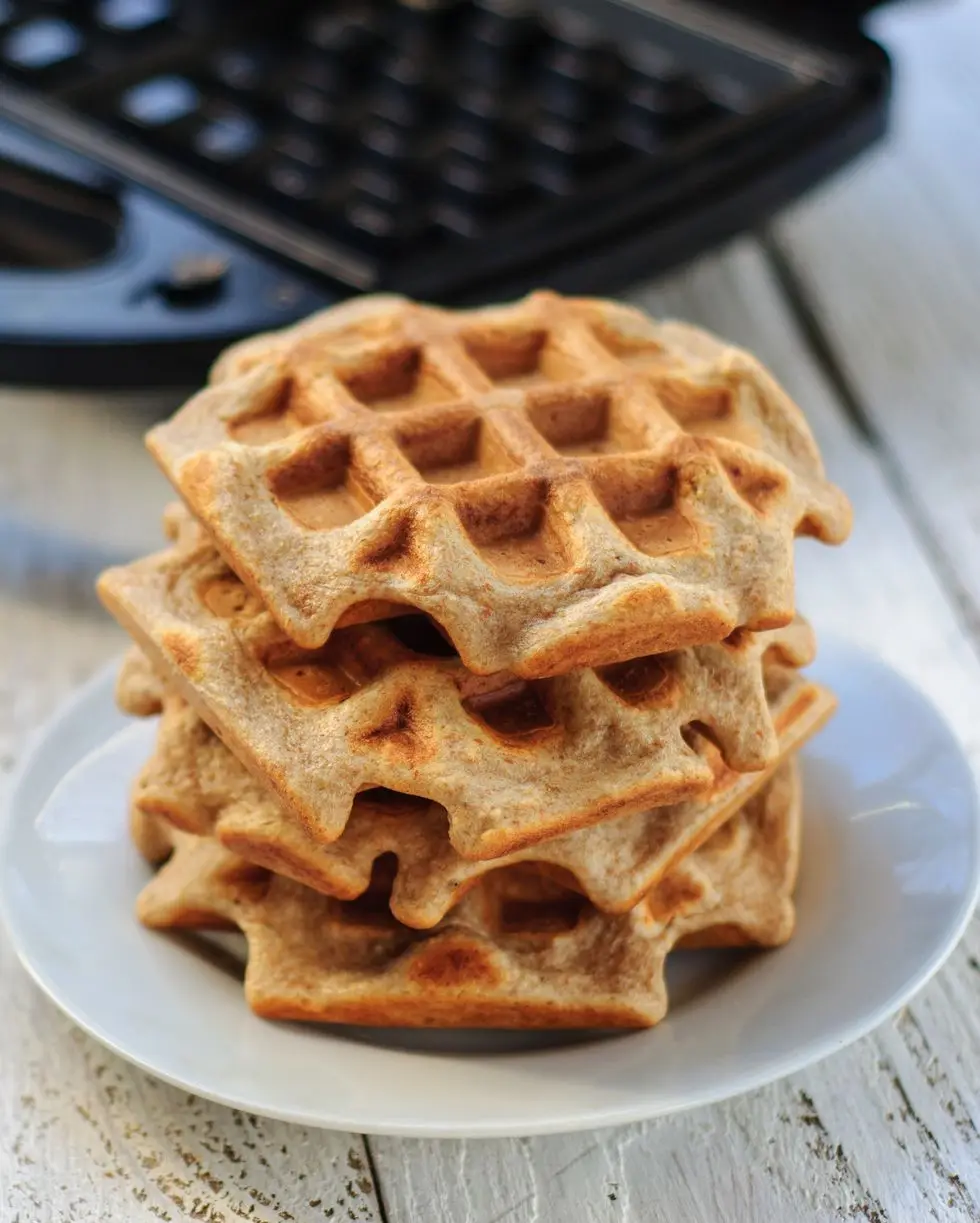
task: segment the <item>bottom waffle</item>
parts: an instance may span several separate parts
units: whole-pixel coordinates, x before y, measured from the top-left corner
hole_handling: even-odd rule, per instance
[[[487,873],[432,930],[423,932],[400,925],[390,914],[384,870],[376,868],[370,889],[356,901],[338,901],[244,860],[212,838],[195,836],[135,807],[132,830],[139,849],[152,860],[171,855],[139,896],[138,915],[151,928],[239,928],[249,943],[244,992],[252,1009],[263,1017],[387,1026],[553,1028],[649,1027],[667,1012],[664,962],[673,946],[777,945],[787,940],[795,926],[792,893],[798,865],[801,797],[796,763],[786,762],[767,785],[700,848],[672,870],[628,914],[601,914],[584,898],[524,864]]]

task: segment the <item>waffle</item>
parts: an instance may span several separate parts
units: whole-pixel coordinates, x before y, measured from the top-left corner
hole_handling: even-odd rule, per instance
[[[133,789],[133,810],[143,816],[162,816],[187,833],[213,837],[243,858],[337,898],[351,900],[367,892],[376,862],[387,854],[392,860],[391,910],[399,922],[415,928],[432,928],[486,872],[531,861],[586,896],[599,910],[617,913],[627,912],[678,862],[696,848],[768,781],[773,773],[737,774],[725,767],[716,748],[706,742],[701,746],[715,773],[715,783],[707,796],[590,826],[491,861],[466,861],[448,841],[446,811],[436,803],[391,791],[368,791],[356,796],[343,836],[327,846],[315,840],[238,761],[178,695],[166,695],[154,753],[141,772]],[[826,720],[835,706],[831,695],[790,669],[768,665],[766,678],[781,755],[788,756]]]
[[[468,671],[429,620],[418,616],[344,628],[321,651],[300,651],[205,542],[193,550],[177,548],[103,574],[98,588],[107,606],[147,653],[151,663],[317,838],[329,842],[342,835],[356,792],[376,785],[430,799],[447,808],[452,846],[467,858],[492,858],[605,817],[677,801],[708,789],[715,780],[709,763],[690,740],[692,728],[701,727],[717,741],[726,765],[739,771],[763,770],[778,758],[778,742],[763,687],[763,658],[768,652],[797,667],[812,660],[813,634],[802,621],[765,633],[737,632],[727,641],[540,681],[523,681],[507,673],[478,678]]]
[[[162,524],[164,537],[174,543],[176,552],[192,554],[204,547],[213,547],[213,541],[199,522],[181,502],[172,502],[165,507]],[[381,600],[367,600],[348,607],[340,616],[335,627],[339,628],[354,624],[363,623],[411,614],[413,609],[404,604]]]
[[[538,293],[514,305],[453,313],[386,296],[361,298],[232,348],[216,363],[209,386],[149,436],[148,445],[172,482],[209,531],[232,569],[260,596],[286,634],[303,648],[321,648],[347,609],[373,599],[408,604],[439,622],[469,669],[482,675],[504,670],[534,678],[722,639],[738,626],[765,630],[793,619],[792,541],[796,532],[838,543],[849,531],[850,510],[842,493],[826,481],[817,449],[799,410],[755,359],[686,324],[658,323],[624,305]]]
[[[337,901],[244,861],[211,839],[193,837],[161,821],[154,833],[169,837],[175,852],[139,895],[138,915],[150,927],[239,927],[249,941],[245,993],[252,1010],[267,1018],[398,1026],[589,1027],[649,1027],[662,1019],[667,1007],[663,963],[675,945],[778,945],[790,936],[795,922],[791,897],[798,861],[800,798],[795,766],[787,763],[765,790],[628,913],[615,917],[598,913],[586,901],[525,867],[497,871],[483,879],[439,926],[424,934],[399,925],[389,914],[383,878],[362,901]]]
[[[115,691],[116,702],[123,712],[139,717],[151,716],[161,712],[164,702],[165,684],[154,671],[142,650],[132,645],[125,655],[117,676]]]
[[[132,841],[141,855],[150,863],[155,864],[161,863],[170,856],[174,848],[174,826],[169,824],[158,815],[142,810],[135,803],[130,806],[129,828]]]

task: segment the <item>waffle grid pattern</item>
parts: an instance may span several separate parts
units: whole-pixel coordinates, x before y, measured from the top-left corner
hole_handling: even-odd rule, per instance
[[[387,855],[392,862],[391,909],[397,920],[416,929],[434,926],[486,872],[530,861],[585,894],[600,911],[627,912],[678,862],[694,850],[772,778],[773,771],[739,775],[725,768],[717,752],[703,745],[715,773],[715,784],[705,796],[591,826],[485,863],[466,861],[448,841],[446,812],[435,803],[387,791],[370,791],[357,795],[343,836],[328,846],[318,842],[261,787],[180,697],[161,693],[162,714],[154,752],[133,787],[133,807],[143,815],[161,816],[190,834],[213,837],[243,858],[334,897],[351,900],[368,891],[377,862]],[[835,705],[829,695],[793,671],[769,665],[767,678],[782,760],[823,724]]]
[[[594,670],[581,670],[541,681],[524,681],[507,674],[481,678],[468,673],[443,637],[423,620],[430,638],[406,638],[406,627],[420,628],[413,617],[338,630],[323,651],[301,651],[286,638],[207,544],[192,552],[175,549],[104,574],[99,585],[103,599],[162,674],[316,838],[330,843],[343,833],[357,792],[375,785],[431,799],[448,809],[450,842],[463,857],[487,860],[601,819],[687,798],[709,790],[716,778],[694,732],[715,739],[726,765],[741,772],[774,765],[780,750],[765,690],[763,661],[767,654],[791,666],[805,666],[813,657],[813,634],[803,621],[766,633],[740,632],[728,641]]]
[[[289,638],[309,649],[322,646],[347,608],[375,599],[406,603],[429,614],[444,628],[469,669],[486,675],[505,668],[531,678],[721,639],[739,625],[765,630],[792,619],[792,539],[798,531],[836,542],[847,534],[850,516],[842,494],[825,480],[816,447],[798,410],[754,359],[689,326],[655,323],[628,307],[540,293],[508,307],[453,313],[380,296],[336,307],[284,332],[259,337],[229,350],[216,364],[210,385],[149,437],[151,450],[233,569],[260,596]]]
[[[277,1018],[404,1025],[553,1027],[650,1026],[660,1020],[668,1007],[663,971],[669,949],[681,942],[698,945],[779,944],[791,935],[794,919],[791,897],[798,857],[800,797],[795,765],[783,767],[767,790],[625,916],[598,914],[584,900],[521,868],[496,872],[471,891],[439,926],[424,935],[398,925],[390,915],[383,887],[356,902],[337,901],[244,862],[214,842],[141,820],[133,826],[136,839],[152,857],[171,847],[173,855],[141,892],[139,917],[149,926],[204,928],[229,925],[240,927],[250,944],[245,989],[251,1007],[262,1016]]]

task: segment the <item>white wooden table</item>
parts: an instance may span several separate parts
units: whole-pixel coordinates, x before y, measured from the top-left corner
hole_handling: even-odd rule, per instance
[[[242,1115],[163,1086],[108,1053],[65,1020],[28,980],[0,935],[0,1223],[155,1223],[160,1220],[435,1223],[668,1223],[793,1223],[797,1220],[866,1220],[870,1223],[980,1220],[980,923],[976,918],[948,965],[909,1006],[866,1039],[806,1072],[729,1103],[617,1130],[521,1141],[404,1141],[319,1132]],[[900,59],[897,131],[889,147],[786,217],[759,241],[747,241],[638,296],[656,310],[699,321],[758,351],[806,408],[833,473],[854,500],[856,529],[845,550],[800,547],[800,602],[819,628],[842,630],[879,651],[940,703],[980,770],[980,78],[980,0],[899,5],[877,27]],[[76,685],[122,646],[121,634],[96,608],[88,583],[101,564],[154,546],[166,490],[140,448],[144,418],[88,398],[8,392],[0,398],[0,772],[10,772],[29,733]]]

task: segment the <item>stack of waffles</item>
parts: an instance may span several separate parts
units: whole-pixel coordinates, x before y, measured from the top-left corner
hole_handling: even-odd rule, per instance
[[[664,961],[673,947],[779,945],[793,930],[801,799],[795,752],[833,711],[833,696],[800,672],[815,653],[812,631],[793,609],[793,546],[798,533],[840,542],[850,526],[846,500],[829,482],[801,413],[755,359],[688,325],[655,322],[625,305],[539,293],[510,306],[454,313],[391,297],[367,297],[232,348],[215,365],[208,386],[148,439],[183,504],[166,515],[167,550],[102,575],[101,597],[137,643],[120,673],[119,702],[132,715],[160,715],[156,749],[134,785],[131,828],[140,851],[160,867],[138,899],[138,915],[149,927],[240,928],[248,942],[246,998],[261,1016],[384,1025],[649,1027],[665,1014]]]

